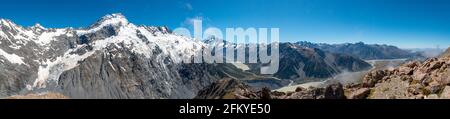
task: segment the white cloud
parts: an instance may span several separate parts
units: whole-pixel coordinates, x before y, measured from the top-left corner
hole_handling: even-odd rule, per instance
[[[188,3],[185,3],[185,8],[189,10],[193,10],[192,4]]]

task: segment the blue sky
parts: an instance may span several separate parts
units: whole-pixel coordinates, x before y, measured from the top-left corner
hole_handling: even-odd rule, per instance
[[[32,25],[38,22],[47,27],[87,27],[101,17],[111,13],[122,13],[133,23],[140,25],[168,26],[172,28],[187,26],[190,19],[203,19],[205,26],[214,26],[222,29],[230,27],[280,28],[280,40],[293,42],[298,41],[305,41],[325,43],[338,43],[363,41],[367,43],[388,44],[394,45],[404,48],[433,48],[439,45],[442,48],[450,46],[450,1],[446,0],[72,0],[0,0],[0,17],[10,19],[18,24],[26,26]]]

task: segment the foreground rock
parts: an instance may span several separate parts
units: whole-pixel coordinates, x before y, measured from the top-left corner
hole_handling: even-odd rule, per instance
[[[363,82],[360,86],[350,87],[344,90],[349,93],[350,98],[361,98],[365,96],[357,96],[358,94],[363,95],[367,95],[366,99],[367,98],[372,99],[427,99],[446,98],[450,98],[450,86],[449,88],[450,80],[450,57],[444,53],[441,57],[437,58],[431,58],[423,62],[413,61],[404,64],[396,68],[389,69],[383,70],[379,70],[373,71],[369,73],[364,77]],[[366,91],[369,89],[371,91]]]
[[[347,90],[345,91],[349,93],[346,93],[348,99],[364,99],[368,97],[370,93],[371,90],[368,88],[359,88],[361,89]]]
[[[440,98],[445,99],[450,99],[450,86],[446,86],[443,90],[441,94],[440,93]]]

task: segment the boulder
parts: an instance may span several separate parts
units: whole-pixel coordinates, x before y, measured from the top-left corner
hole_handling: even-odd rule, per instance
[[[375,85],[378,81],[383,79],[386,76],[386,72],[382,70],[375,70],[377,71],[373,71],[369,73],[364,77],[363,82],[363,86],[366,87],[371,87],[375,86]]]
[[[430,63],[430,67],[428,68],[427,72],[430,72],[436,69],[440,69],[440,67],[445,63],[443,62],[438,61]]]
[[[325,99],[346,99],[345,95],[344,94],[344,90],[342,84],[338,83],[336,84],[332,84],[326,87],[324,97],[325,95]]]
[[[399,74],[402,75],[412,75],[414,70],[412,70],[414,69],[409,67],[405,67],[401,66],[403,67],[399,67]]]
[[[440,95],[440,98],[443,99],[450,99],[450,86],[445,86],[445,87]]]
[[[413,84],[408,87],[408,92],[414,95],[417,95],[424,94],[424,87],[420,84]]]
[[[425,99],[439,99],[439,96],[436,94],[431,94],[427,96],[425,96]]]
[[[359,89],[358,89],[352,92],[351,93],[347,98],[350,99],[364,99],[368,97],[370,93],[370,89],[368,88],[361,88]]]
[[[306,90],[305,88],[299,86],[299,87],[296,88],[295,92],[298,92]]]
[[[413,76],[413,82],[416,83],[422,83],[422,81],[426,79],[428,76],[428,74],[424,73],[415,73]]]
[[[431,94],[435,94],[438,93],[441,89],[441,85],[436,81],[434,81],[428,84],[430,85],[424,88]]]
[[[450,76],[443,76],[442,78],[442,82],[440,82],[444,85],[446,85],[450,84]],[[449,71],[450,73],[450,70]]]
[[[262,87],[261,94],[261,99],[271,99],[271,90],[269,88],[265,87],[263,89]]]
[[[420,62],[414,61],[413,62],[409,62],[403,65],[403,66],[407,67],[412,68],[418,67],[420,64]]]

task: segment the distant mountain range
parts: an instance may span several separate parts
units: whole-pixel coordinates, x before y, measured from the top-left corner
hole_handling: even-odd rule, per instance
[[[349,84],[344,86],[342,84],[338,83],[331,84],[324,87],[312,87],[308,88],[298,87],[293,91],[283,92],[269,90],[266,88],[255,89],[235,79],[227,79],[218,81],[206,88],[200,91],[196,97],[199,99],[450,99],[450,48],[444,53],[440,57],[430,58],[423,62],[417,61],[411,61],[394,68],[378,70],[375,70],[368,72],[360,83]]]
[[[428,58],[437,57],[444,52],[445,49],[437,48],[409,48],[411,49],[406,49],[414,53],[419,54],[425,58]]]
[[[338,53],[333,53],[321,50],[322,49],[314,48],[304,47],[300,45],[292,43],[280,43],[280,67],[278,72],[273,76],[283,79],[299,79],[311,77],[318,78],[327,78],[333,76],[342,72],[343,71],[358,71],[365,70],[371,68],[370,64],[367,63],[362,60],[352,56],[344,54]]]
[[[322,49],[322,50],[337,53],[347,54],[352,56],[366,60],[381,59],[394,59],[415,58],[419,58],[424,57],[422,54],[418,53],[412,52],[408,50],[401,49],[395,46],[386,45],[370,44],[366,44],[362,42],[354,43],[336,44],[332,44],[318,43],[318,44],[305,41],[301,41],[303,42],[297,42],[298,45],[306,47]]]

